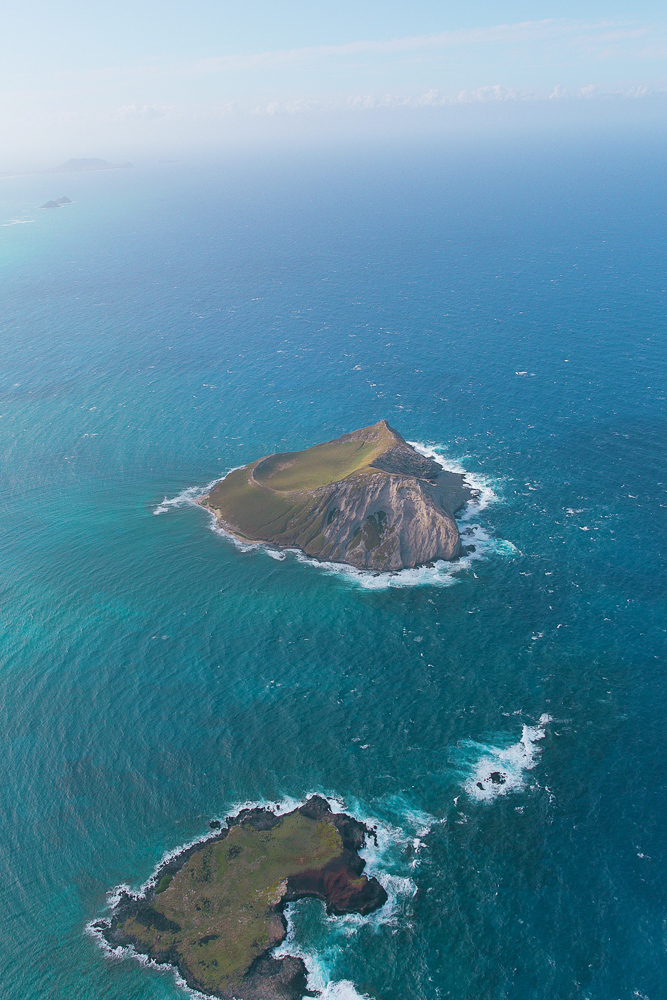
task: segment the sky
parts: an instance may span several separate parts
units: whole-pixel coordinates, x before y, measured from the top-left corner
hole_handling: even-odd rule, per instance
[[[607,114],[611,102],[630,118],[650,112],[661,125],[667,108],[667,5],[651,1],[535,0],[530,3],[339,0],[327,3],[309,0],[227,2],[223,0],[120,0],[90,4],[89,0],[25,0],[20,4],[5,4],[0,15],[0,164],[65,156],[132,154],[178,146],[220,143],[244,130],[285,129],[325,130],[335,123],[391,121],[398,130],[412,117],[462,121],[480,105],[502,106],[534,117],[553,115],[553,105],[584,108],[583,115]]]

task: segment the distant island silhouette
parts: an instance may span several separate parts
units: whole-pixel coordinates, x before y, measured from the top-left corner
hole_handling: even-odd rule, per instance
[[[128,168],[132,166],[131,162],[117,163],[109,163],[108,161],[98,158],[71,158],[66,163],[44,172],[50,173],[81,172],[112,169]]]
[[[62,196],[62,197],[56,200],[51,200],[40,206],[39,205],[40,209],[48,209],[59,208],[65,205],[72,204],[72,200],[66,196]]]

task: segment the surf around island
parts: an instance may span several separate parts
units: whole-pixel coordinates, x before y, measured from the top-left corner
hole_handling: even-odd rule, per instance
[[[314,559],[383,572],[412,568],[439,560],[454,560],[462,553],[461,540],[454,516],[474,495],[461,474],[447,471],[437,462],[414,449],[384,419],[376,424],[302,451],[275,454],[230,472],[197,501],[214,515],[220,527],[245,543],[266,543],[282,548],[297,548]]]
[[[275,958],[270,952],[286,938],[287,924],[284,913],[286,904],[309,896],[324,900],[329,914],[367,914],[383,906],[389,897],[377,879],[362,874],[366,863],[358,853],[373,834],[364,824],[344,813],[334,813],[325,799],[313,795],[301,806],[280,816],[265,808],[244,809],[203,842],[196,843],[167,858],[139,894],[125,889],[118,894],[111,917],[92,926],[113,951],[128,948],[156,963],[172,966],[191,990],[228,1000],[300,1000],[305,995],[314,995],[307,989],[308,970],[302,958],[291,955]]]

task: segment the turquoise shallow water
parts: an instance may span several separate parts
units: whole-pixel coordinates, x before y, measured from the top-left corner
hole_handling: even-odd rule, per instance
[[[380,823],[380,846],[368,859],[390,888],[391,906],[371,919],[328,920],[317,902],[295,907],[289,947],[308,956],[315,982],[340,999],[364,993],[375,999],[661,998],[665,979],[666,682],[665,677],[665,158],[656,146],[503,149],[490,143],[455,155],[440,148],[234,160],[203,166],[165,164],[88,176],[3,180],[0,223],[0,249],[2,587],[0,921],[2,995],[22,998],[172,998],[180,993],[170,973],[106,958],[85,930],[117,883],[142,884],[164,852],[205,832],[208,820],[246,801],[298,800],[315,790]],[[496,498],[470,520],[483,543],[468,566],[409,579],[362,580],[256,550],[245,553],[211,530],[205,513],[186,503],[162,504],[261,454],[308,445],[383,417],[411,440],[437,447],[491,488]],[[34,206],[65,193],[75,205],[41,213]],[[509,777],[501,788],[483,780],[499,766]]]

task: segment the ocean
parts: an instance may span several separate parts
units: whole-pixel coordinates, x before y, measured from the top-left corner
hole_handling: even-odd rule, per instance
[[[316,791],[379,828],[367,865],[386,885],[390,903],[371,917],[329,917],[314,899],[291,906],[286,950],[306,956],[312,984],[332,1000],[635,1000],[661,1000],[667,976],[667,676],[665,672],[666,410],[666,165],[660,142],[597,136],[449,142],[432,137],[422,145],[234,152],[197,162],[139,163],[129,170],[0,179],[0,416],[1,534],[0,977],[7,1000],[171,1000],[185,994],[171,972],[106,955],[87,928],[107,911],[114,886],[141,886],[162,858],[247,801],[290,806]],[[260,455],[305,447],[383,419],[449,468],[465,469],[481,493],[460,522],[471,551],[462,562],[378,577],[315,564],[299,556],[234,545],[191,500],[213,480]],[[49,212],[36,206],[64,194],[74,204]]]

